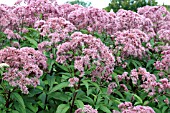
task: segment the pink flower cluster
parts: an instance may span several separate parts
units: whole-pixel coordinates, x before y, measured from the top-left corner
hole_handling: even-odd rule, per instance
[[[143,16],[139,14],[129,10],[129,11],[121,9],[116,13],[116,22],[118,31],[128,30],[133,29],[138,29],[142,31],[148,35],[148,37],[154,37],[156,35],[153,28],[153,24],[151,20],[150,19]]]
[[[115,60],[114,56],[112,54],[111,50],[101,42],[101,40],[94,37],[90,35],[83,34],[79,32],[76,32],[71,35],[71,40],[59,45],[57,49],[58,49],[57,53],[57,57],[56,61],[60,63],[65,63],[74,61],[74,68],[76,69],[82,73],[84,73],[86,66],[89,70],[92,66],[92,65],[96,65],[96,67],[95,69],[91,74],[94,81],[96,77],[98,77],[104,80],[111,80],[111,78],[113,77],[109,76],[112,72],[114,68],[114,64]]]
[[[162,26],[160,26],[163,22],[165,25],[164,21],[170,20],[169,16],[170,16],[168,11],[167,10],[164,6],[143,6],[145,7],[138,8],[138,14],[145,16],[145,17],[150,19],[153,23],[155,28],[154,27],[156,33],[159,29],[160,31],[160,27]]]
[[[131,102],[126,102],[119,104],[118,107],[121,111],[121,113],[155,113],[155,112],[151,107],[147,106],[143,106],[139,105],[137,106],[133,106]]]
[[[3,74],[3,80],[5,80],[9,82],[9,84],[15,87],[18,86],[24,94],[28,94],[29,92],[27,86],[30,85],[36,87],[39,83],[39,79],[42,75],[43,73],[42,69],[43,70],[47,68],[46,58],[41,52],[37,51],[32,48],[25,47],[20,49],[17,49],[13,47],[10,47],[0,50],[0,63],[5,63],[9,65],[8,71]]]
[[[117,84],[114,82],[113,82],[109,84],[108,87],[107,93],[110,94],[114,91],[112,90],[117,87]]]
[[[98,31],[99,33],[107,31],[105,32],[109,34],[110,34],[114,33],[117,29],[116,30],[115,17],[115,13],[111,12],[109,12],[109,13],[104,10],[99,9],[91,7],[87,8],[81,7],[83,8],[78,8],[78,9],[73,11],[69,14],[68,15],[68,20],[74,24],[78,29],[83,29],[85,28],[90,32]]]
[[[145,33],[138,29],[130,29],[130,30],[119,32],[118,32],[114,35],[112,37],[113,41],[115,38],[115,42],[116,48],[115,48],[117,52],[120,51],[121,51],[121,57],[124,58],[131,56],[142,58],[144,56],[146,56],[146,52],[148,49],[142,46],[142,43],[147,43],[150,39]]]
[[[169,73],[170,73],[170,48],[166,50],[165,50],[160,54],[164,55],[162,56],[162,60],[161,61],[157,61],[154,65],[155,65],[156,69],[163,71],[165,71]]]
[[[77,83],[79,82],[79,78],[75,77],[71,78],[69,80],[69,86],[72,87]]]
[[[36,21],[36,22],[34,26],[36,28],[41,32],[39,33],[43,36],[47,36],[47,34],[50,38],[51,36],[51,42],[53,43],[57,43],[62,41],[67,38],[69,38],[69,34],[67,33],[74,32],[72,31],[76,30],[75,26],[71,23],[70,22],[65,20],[65,19],[61,17],[57,18],[58,17],[54,18],[48,18],[48,20],[44,21],[45,20]]]
[[[148,18],[153,22],[154,26],[155,33],[156,31],[159,36],[159,39],[165,42],[169,41],[167,42],[169,42],[170,32],[169,28],[170,26],[170,13],[165,7],[161,6],[146,6],[138,9],[138,13],[146,17],[147,18]]]
[[[127,72],[123,73],[122,75],[118,75],[118,79],[120,83],[123,79],[129,80],[127,81],[132,80],[132,83],[135,85],[139,85],[140,87],[141,88],[151,96],[156,94],[156,92],[163,93],[164,93],[170,89],[170,81],[166,78],[160,79],[158,83],[157,80],[157,79],[155,75],[153,74],[149,74],[151,73],[147,72],[145,68],[143,68],[139,67],[138,70],[136,69],[131,70],[130,77],[126,76],[128,75]],[[140,76],[141,78],[141,82],[140,86],[138,83],[139,79]],[[125,84],[121,84],[122,86],[124,85],[124,91],[125,89],[128,90]]]
[[[17,26],[18,24],[17,20],[18,22],[17,17],[15,14],[15,13],[12,12],[12,8],[2,4],[0,4],[0,31],[4,31],[6,28],[11,29],[12,29],[16,28],[16,24]]]
[[[97,110],[92,108],[92,106],[88,105],[84,105],[84,106],[83,110],[82,108],[77,109],[74,113],[98,113],[98,111]]]
[[[15,33],[11,30],[7,28],[8,29],[5,29],[4,33],[6,34],[8,39],[21,39],[21,36],[17,33]]]

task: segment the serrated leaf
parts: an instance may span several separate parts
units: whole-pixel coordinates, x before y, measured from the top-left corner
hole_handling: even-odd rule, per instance
[[[70,82],[63,82],[57,85],[52,88],[51,89],[48,94],[49,94],[56,91],[66,87],[68,87],[69,83]]]
[[[68,111],[69,107],[69,105],[67,104],[60,104],[57,108],[57,109],[56,113],[66,113]]]

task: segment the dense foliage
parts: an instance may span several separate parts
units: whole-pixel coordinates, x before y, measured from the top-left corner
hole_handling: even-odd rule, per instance
[[[116,12],[120,9],[131,10],[136,12],[137,10],[137,8],[142,7],[147,5],[152,6],[158,5],[156,4],[158,3],[154,0],[111,0],[111,1],[107,7],[104,9],[107,11],[111,11],[112,9],[115,13]]]
[[[67,4],[59,5],[53,0],[18,0],[14,6],[0,5],[0,95],[0,112],[4,113],[90,113],[169,113],[170,111],[170,32],[170,13],[164,6],[147,6],[139,8],[137,12],[121,9],[117,12],[107,12],[104,10],[91,7],[87,8],[82,6]],[[25,2],[24,6],[19,5],[21,2]]]

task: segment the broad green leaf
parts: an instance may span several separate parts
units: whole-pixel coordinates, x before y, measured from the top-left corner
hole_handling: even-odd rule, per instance
[[[84,103],[80,100],[75,100],[75,104],[77,107],[78,108],[83,108],[84,107]]]
[[[154,107],[155,108],[153,108],[156,113],[160,113],[162,112],[158,109]]]
[[[86,96],[83,96],[81,99],[82,101],[90,104],[91,105],[95,104],[94,103],[93,101],[90,97]]]
[[[53,74],[52,76],[48,75],[46,76],[48,83],[49,87],[50,85],[50,89],[51,89],[55,82],[55,76]]]
[[[24,109],[25,111],[25,106],[22,96],[20,94],[13,92],[11,95],[14,100],[18,101],[18,102]]]
[[[68,102],[69,101],[71,97],[67,94],[66,94],[63,92],[52,92],[54,93],[51,93],[48,95],[50,99],[51,98],[63,101]]]
[[[154,39],[153,37],[150,41],[151,46],[153,47],[154,45]]]
[[[168,106],[164,106],[162,110],[162,113],[166,113],[168,112],[164,112],[168,109]]]
[[[52,68],[54,63],[57,61],[49,59],[48,58],[48,62],[47,60],[49,67],[48,65],[48,69],[50,72]]]
[[[38,44],[35,40],[26,36],[25,37],[29,42],[35,46],[36,49],[38,45]]]
[[[88,93],[89,86],[88,81],[84,80],[82,81],[86,88],[86,89]]]
[[[69,105],[67,104],[60,104],[57,108],[57,109],[56,113],[66,113],[68,111],[69,107]]]
[[[38,96],[38,98],[43,102],[41,103],[45,104],[46,97],[46,93],[44,91],[43,93]]]
[[[26,113],[26,109],[24,108],[23,107],[21,104],[16,103],[15,102],[14,107],[19,113]]]
[[[16,110],[12,110],[11,113],[20,113]]]
[[[146,100],[143,104],[145,107],[148,103],[149,104],[150,101]]]
[[[122,100],[123,98],[124,100],[124,97],[121,93],[121,92],[115,89],[113,92],[120,96]]]
[[[26,107],[30,110],[35,113],[38,111],[38,107],[37,106],[33,106],[32,103],[28,102],[26,103]]]
[[[133,95],[138,102],[142,104],[143,104],[143,101],[142,100],[138,95],[134,94]]]
[[[152,65],[152,64],[156,61],[152,59],[148,61],[147,64],[146,68],[147,68]]]
[[[5,99],[1,94],[0,97],[0,104],[5,104]]]
[[[61,83],[55,86],[50,90],[48,94],[49,94],[56,91],[66,87],[68,87],[69,83],[70,82],[64,82],[62,83]]]
[[[108,108],[104,105],[100,105],[100,109],[105,113],[110,113],[112,112],[108,109],[110,108]]]
[[[60,68],[67,72],[69,72],[69,71],[66,67],[66,66],[58,64],[57,62],[54,63]]]

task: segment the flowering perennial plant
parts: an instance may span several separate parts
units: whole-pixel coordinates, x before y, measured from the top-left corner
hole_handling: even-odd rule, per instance
[[[143,106],[139,105],[137,106],[133,106],[131,102],[124,102],[126,103],[122,103],[118,105],[119,109],[121,109],[122,112],[120,113],[155,113],[155,112],[151,107],[147,106]]]
[[[74,31],[75,29],[76,31],[76,27],[73,24],[68,21],[67,22],[64,18],[60,17],[61,18],[50,18],[46,21],[42,20],[36,22],[34,26],[36,28],[39,30],[41,35],[43,36],[47,36],[51,37],[51,42],[54,43],[62,42],[64,39],[69,38],[69,33]]]
[[[138,12],[129,11],[121,9],[117,12],[107,12],[104,10],[91,7],[86,8],[79,5],[64,4],[60,5],[54,0],[18,0],[14,6],[8,6],[0,3],[0,76],[0,104],[0,111],[4,112],[34,113],[38,112],[63,113],[72,112],[79,113],[110,113],[112,109],[114,113],[169,113],[170,111],[170,63],[170,48],[169,44],[170,34],[170,13],[164,6],[146,6],[138,9]],[[20,90],[16,90],[19,86]],[[24,6],[20,4],[25,3]]]
[[[9,84],[15,87],[18,86],[21,90],[21,91],[26,94],[30,93],[28,91],[27,85],[31,85],[35,88],[38,84],[39,86],[39,79],[42,75],[43,73],[42,69],[43,70],[47,68],[46,58],[41,52],[37,51],[32,48],[25,47],[20,49],[17,49],[13,47],[8,47],[10,48],[7,48],[0,50],[0,61],[1,63],[5,63],[9,65],[9,68],[8,68],[6,73],[3,74],[3,80],[5,80],[9,82]]]
[[[71,37],[72,40],[66,42],[58,46],[57,57],[56,61],[60,63],[67,63],[67,61],[72,62],[70,61],[74,61],[74,68],[81,72],[82,73],[84,73],[86,66],[89,70],[92,66],[92,65],[96,65],[96,66],[95,70],[91,73],[93,80],[95,80],[97,76],[98,77],[104,80],[111,80],[111,78],[110,73],[111,75],[114,68],[114,65],[115,59],[108,47],[103,44],[100,39],[96,39],[96,38],[90,35],[83,34],[79,32],[76,32],[72,34]]]
[[[118,51],[121,51],[121,56],[122,58],[126,57],[131,56],[142,58],[144,56],[146,56],[146,51],[148,51],[148,49],[142,46],[142,43],[146,43],[151,39],[146,34],[138,29],[130,29],[130,30],[119,32],[118,32],[114,35],[112,36],[113,40],[115,39],[115,47],[116,45],[115,49]],[[114,38],[115,36],[116,38]]]
[[[98,113],[98,111],[97,110],[92,108],[92,106],[88,105],[84,105],[84,108],[82,109],[80,108],[75,111],[75,113]]]

